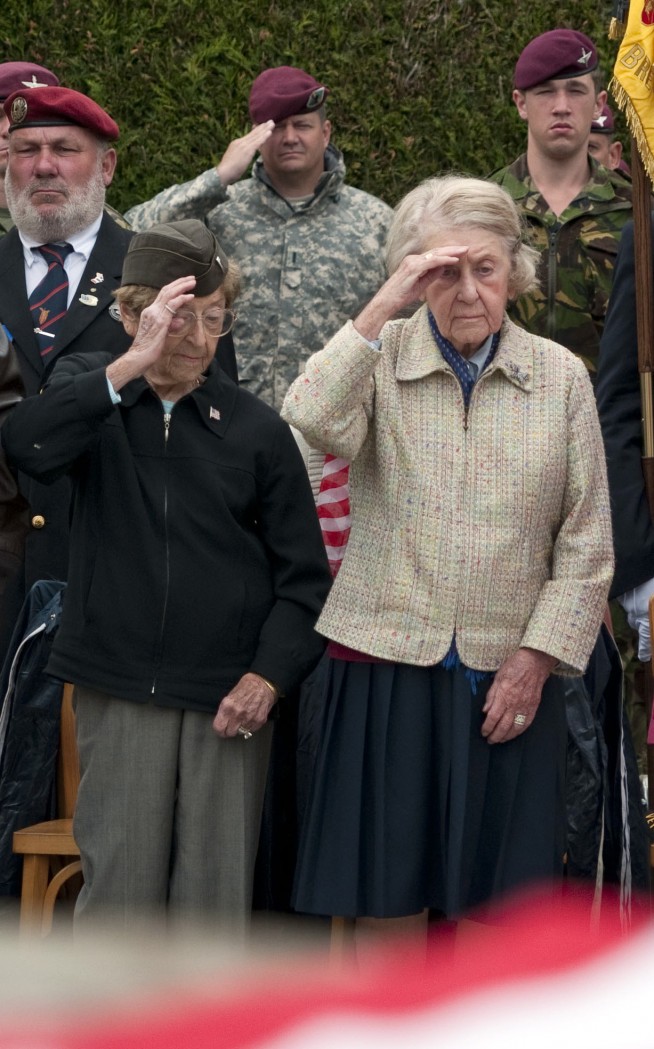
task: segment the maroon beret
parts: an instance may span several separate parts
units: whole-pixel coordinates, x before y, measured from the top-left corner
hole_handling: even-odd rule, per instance
[[[548,80],[577,77],[593,71],[598,65],[597,51],[592,41],[581,32],[568,29],[556,29],[540,35],[532,40],[523,50],[515,66],[514,83],[517,89],[523,91],[536,86]]]
[[[43,87],[30,90],[16,92],[5,101],[4,110],[10,121],[9,132],[24,128],[74,125],[87,129],[103,139],[113,141],[119,137],[119,128],[112,118],[93,100],[81,93],[71,89],[60,87]]]
[[[316,110],[323,104],[329,92],[328,88],[300,69],[288,66],[282,66],[265,70],[255,80],[251,89],[249,101],[249,111],[253,123],[259,124],[272,119],[276,123],[291,116]]]
[[[606,102],[602,109],[600,116],[591,122],[591,133],[613,134],[615,130],[614,120],[612,111]]]
[[[59,85],[59,79],[54,73],[42,66],[29,62],[14,62],[0,63],[0,103],[15,92],[33,88]]]

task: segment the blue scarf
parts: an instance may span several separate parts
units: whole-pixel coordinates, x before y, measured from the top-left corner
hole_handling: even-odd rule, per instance
[[[466,360],[440,332],[431,310],[428,310],[428,316],[430,327],[436,343],[444,359],[448,363],[459,380],[463,393],[465,406],[468,407],[471,395],[476,379],[472,377]],[[499,341],[499,331],[493,335],[490,349],[485,362],[482,371],[486,369],[492,361],[495,355]]]

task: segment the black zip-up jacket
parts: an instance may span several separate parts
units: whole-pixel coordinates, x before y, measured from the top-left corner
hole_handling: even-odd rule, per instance
[[[330,576],[306,471],[290,429],[272,409],[234,384],[213,361],[203,384],[176,404],[166,428],[162,404],[142,378],[121,389],[121,404],[112,404],[105,373],[111,355],[100,352],[70,356],[58,363],[43,394],[23,400],[5,426],[3,438],[8,457],[26,473],[47,484],[68,472],[73,482],[70,571],[64,613],[47,670],[61,678],[130,700],[214,712],[220,700],[248,670],[259,673],[286,693],[296,687],[321,656],[324,640],[312,629],[329,588]]]

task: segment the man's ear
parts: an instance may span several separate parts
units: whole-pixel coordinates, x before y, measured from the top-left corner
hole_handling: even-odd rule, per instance
[[[525,94],[517,89],[513,90],[512,97],[518,111],[520,118],[526,121],[527,120],[526,105],[526,98]]]
[[[111,184],[115,170],[117,161],[117,154],[115,149],[111,148],[105,150],[102,157],[102,173],[104,185],[108,186]]]
[[[604,90],[599,92],[596,98],[595,102],[594,119],[601,115],[602,110],[607,101],[608,95],[606,90]]]
[[[609,147],[609,158],[610,166],[613,170],[618,167],[622,158],[622,143],[618,140],[614,140]]]

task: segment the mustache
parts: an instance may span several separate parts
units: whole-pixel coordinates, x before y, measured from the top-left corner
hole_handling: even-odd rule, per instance
[[[55,191],[63,194],[68,198],[69,194],[69,190],[67,185],[55,179],[47,177],[34,179],[27,184],[24,189],[24,193],[30,196],[36,192],[40,192]]]

